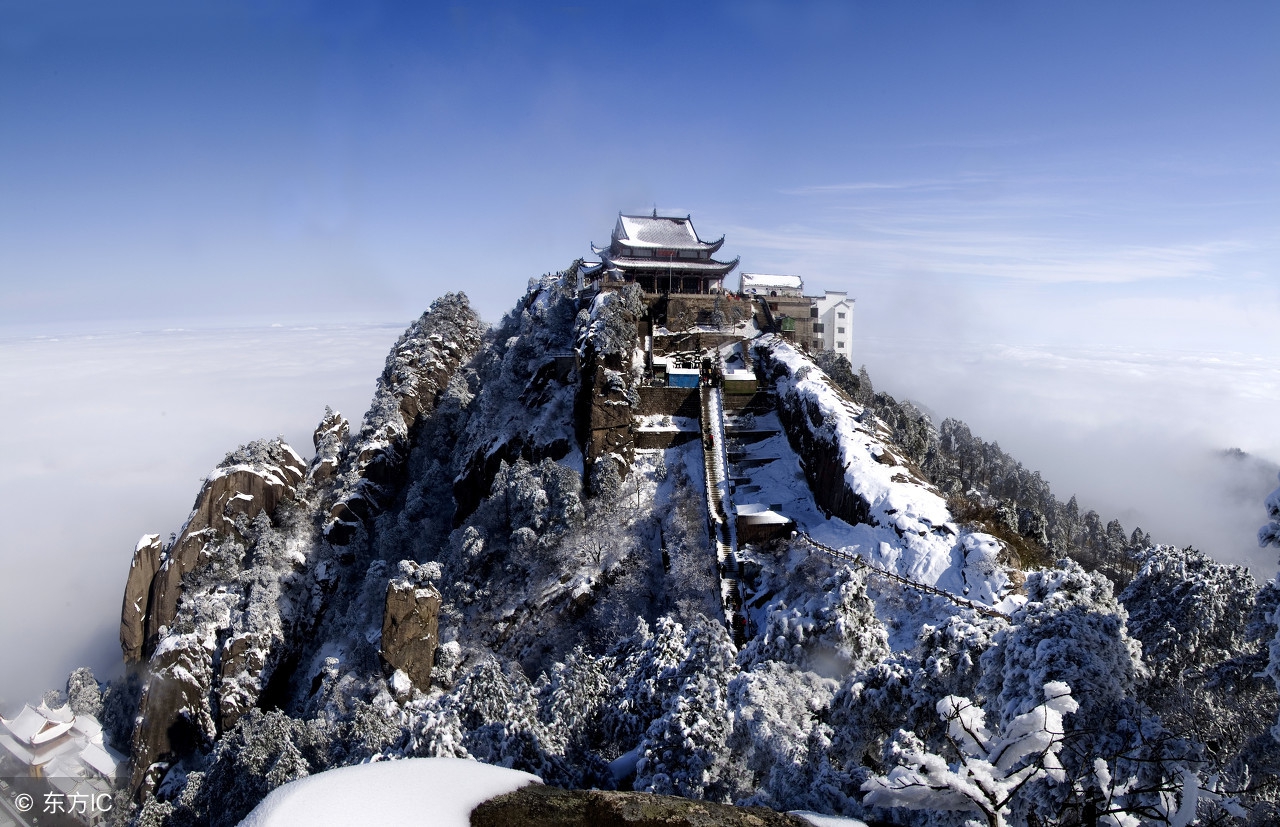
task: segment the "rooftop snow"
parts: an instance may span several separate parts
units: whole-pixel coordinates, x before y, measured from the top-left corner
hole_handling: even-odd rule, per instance
[[[102,747],[90,743],[80,752],[80,759],[87,765],[91,767],[106,779],[114,779],[118,771],[121,762]]]
[[[700,248],[712,246],[699,239],[689,218],[636,216],[624,216],[619,216],[619,222],[615,232],[615,238],[631,246],[648,247]]]
[[[29,705],[24,705],[22,711],[12,719],[6,719],[0,718],[6,728],[21,742],[30,744],[32,739],[51,722]]]
[[[780,275],[745,273],[741,273],[741,292],[747,292],[753,289],[781,288],[786,289],[803,289],[803,282],[801,276],[791,275]]]

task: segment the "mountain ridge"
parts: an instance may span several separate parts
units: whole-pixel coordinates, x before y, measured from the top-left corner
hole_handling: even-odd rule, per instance
[[[112,734],[132,744],[130,789],[141,823],[233,823],[272,787],[328,766],[406,755],[466,756],[527,770],[563,787],[612,787],[867,817],[889,814],[862,802],[865,784],[905,762],[901,724],[922,747],[948,749],[933,705],[945,695],[1003,700],[996,717],[1007,725],[1039,704],[1041,684],[1064,679],[1099,719],[1142,723],[1159,714],[1142,690],[1149,672],[1112,585],[1158,575],[1151,562],[1174,553],[1053,499],[1047,484],[949,419],[937,430],[917,409],[871,390],[869,377],[826,358],[828,371],[749,317],[738,318],[733,336],[707,330],[714,365],[751,365],[759,385],[700,440],[641,446],[643,424],[679,417],[680,401],[653,383],[646,360],[661,319],[635,286],[583,295],[572,282],[571,270],[538,279],[502,322],[486,328],[460,293],[443,296],[396,342],[356,435],[341,415],[326,410],[307,462],[277,439],[233,451],[204,485],[188,523],[166,544],[149,534],[136,550],[122,611],[121,649],[140,665],[139,726],[115,719]],[[724,442],[730,496],[782,515],[797,533],[764,533],[732,550],[737,604],[726,604],[705,501],[703,452],[708,433]],[[1079,812],[1104,786],[1073,758],[1079,789],[1058,790],[1048,769],[1000,817]],[[813,551],[803,534],[913,581],[1000,608],[1009,619],[991,617]],[[1267,681],[1244,681],[1255,707],[1236,729],[1235,771],[1264,764],[1242,758],[1276,701]],[[437,631],[436,651],[407,657],[390,621],[394,591],[398,613]],[[1228,568],[1210,564],[1234,594],[1225,624],[1274,599]],[[1087,749],[1120,772],[1152,748],[1143,739],[1099,743]],[[1271,627],[1263,620],[1211,656],[1222,664],[1261,648]],[[1038,573],[1023,562],[1051,563],[1054,553],[1069,553],[1112,579],[1064,561]],[[1185,789],[1173,766],[1158,782],[1176,802]],[[1093,653],[1073,652],[1075,629],[1096,637]],[[1274,793],[1263,789],[1254,805],[1270,808]],[[1155,806],[1135,792],[1126,808]]]

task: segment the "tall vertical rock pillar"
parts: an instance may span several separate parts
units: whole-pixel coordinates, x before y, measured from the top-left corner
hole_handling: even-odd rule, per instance
[[[430,686],[435,653],[438,645],[438,616],[441,603],[441,594],[430,581],[439,576],[439,567],[435,564],[420,565],[411,561],[401,561],[400,566],[401,577],[393,579],[388,584],[384,614],[380,654],[383,661],[389,669],[403,671],[415,686],[424,691]]]

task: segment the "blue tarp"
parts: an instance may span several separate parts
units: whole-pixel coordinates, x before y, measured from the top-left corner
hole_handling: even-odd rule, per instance
[[[668,372],[667,381],[669,387],[696,388],[699,386],[699,374],[695,373],[676,373]]]

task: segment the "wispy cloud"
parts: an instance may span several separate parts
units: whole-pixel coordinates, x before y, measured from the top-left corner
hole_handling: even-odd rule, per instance
[[[817,279],[848,275],[853,267],[860,278],[899,278],[913,274],[937,274],[970,279],[995,279],[1052,284],[1077,283],[1123,283],[1161,279],[1183,279],[1221,274],[1226,259],[1256,249],[1250,242],[1233,238],[1171,244],[1085,245],[1077,238],[978,226],[957,226],[952,222],[885,216],[881,221],[859,220],[833,230],[788,227],[775,229],[735,226],[729,232],[738,247],[758,251],[756,256],[793,263],[791,270],[801,269]]]
[[[955,190],[959,182],[956,178],[927,179],[894,181],[865,181],[805,186],[780,190],[780,194],[795,196],[822,195],[882,191],[893,191],[898,192],[936,190]],[[990,179],[974,178],[965,178],[964,182],[977,182]]]
[[[1068,176],[1042,170],[1027,174],[1012,171],[964,172],[949,176],[851,181],[808,185],[784,191],[798,200],[794,223],[769,226],[741,222],[728,233],[748,258],[764,258],[768,265],[806,273],[818,281],[847,276],[854,267],[860,279],[899,279],[922,275],[1041,284],[1113,284],[1220,277],[1258,270],[1244,262],[1280,251],[1280,236],[1224,220],[1223,204],[1207,194],[1194,203],[1149,203],[1150,196],[1135,195],[1129,181],[1115,178]],[[1198,219],[1213,215],[1217,224]],[[1236,209],[1250,213],[1243,201]]]

